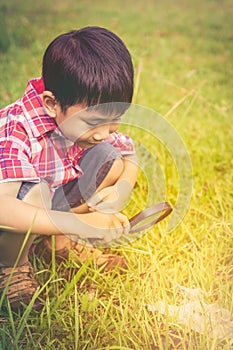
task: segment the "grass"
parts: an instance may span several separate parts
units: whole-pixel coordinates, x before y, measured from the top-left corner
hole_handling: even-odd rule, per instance
[[[162,300],[167,304],[180,305],[183,301],[176,285],[202,289],[207,303],[214,303],[233,312],[233,286],[232,183],[233,177],[232,166],[233,130],[231,118],[232,112],[232,77],[233,33],[232,18],[233,10],[231,1],[183,1],[122,0],[110,2],[81,0],[77,2],[72,0],[51,2],[42,0],[38,3],[9,1],[2,1],[0,31],[0,85],[1,107],[22,96],[27,80],[40,74],[41,57],[47,44],[58,34],[71,29],[88,25],[99,25],[108,27],[122,37],[131,51],[135,67],[136,77],[134,101],[147,115],[149,108],[165,117],[184,143],[192,162],[192,196],[185,216],[179,226],[167,233],[167,219],[129,244],[110,249],[125,256],[129,262],[129,271],[124,274],[103,274],[86,263],[77,271],[75,262],[69,261],[63,266],[49,266],[32,254],[31,258],[39,281],[45,293],[44,308],[39,314],[26,308],[23,315],[12,314],[11,310],[1,311],[0,322],[0,350],[29,349],[103,349],[110,350],[149,349],[232,350],[232,340],[212,338],[209,333],[199,334],[194,332],[186,325],[179,325],[176,319],[148,311],[145,305]],[[134,138],[138,149],[142,143],[146,148],[141,154],[141,160],[149,166],[145,173],[141,172],[136,188],[125,210],[129,217],[146,204],[149,183],[152,177],[151,158],[157,162],[156,179],[161,182],[167,200],[175,205],[182,185],[179,181],[179,172],[170,151],[163,144],[141,129],[124,127]],[[69,271],[71,277],[68,281],[64,278],[64,271]],[[155,193],[152,199],[156,202],[160,197]]]

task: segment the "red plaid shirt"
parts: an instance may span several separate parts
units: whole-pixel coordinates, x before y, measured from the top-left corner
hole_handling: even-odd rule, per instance
[[[22,181],[39,182],[43,179],[48,182],[52,192],[59,186],[83,175],[82,169],[78,165],[81,158],[85,150],[64,137],[59,130],[54,120],[47,115],[39,96],[44,90],[43,80],[39,78],[29,81],[23,98],[18,100],[14,103],[0,110],[0,182],[11,181]],[[129,137],[117,132],[113,132],[110,136],[108,141],[123,154],[134,154],[134,149],[133,142]]]

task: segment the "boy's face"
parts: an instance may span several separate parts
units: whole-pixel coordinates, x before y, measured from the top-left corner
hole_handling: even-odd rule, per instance
[[[90,148],[108,138],[110,134],[117,130],[119,126],[121,120],[121,116],[111,115],[113,116],[108,116],[96,111],[84,107],[80,105],[75,105],[68,108],[64,114],[61,109],[59,104],[56,109],[56,115],[55,119],[57,124],[59,128],[68,139],[74,142],[78,145],[83,148]]]

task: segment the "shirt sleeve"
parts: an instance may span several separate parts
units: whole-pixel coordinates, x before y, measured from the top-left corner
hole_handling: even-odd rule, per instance
[[[113,132],[109,137],[107,141],[120,151],[122,155],[129,155],[134,154],[136,153],[134,143],[132,139],[128,136],[118,132]]]
[[[30,156],[27,152],[23,143],[22,144],[9,140],[5,140],[0,142],[0,182],[13,181],[24,180],[22,181],[40,182],[40,179],[37,174],[35,170],[30,162]]]

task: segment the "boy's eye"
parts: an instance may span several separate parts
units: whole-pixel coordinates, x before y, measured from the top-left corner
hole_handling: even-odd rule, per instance
[[[97,126],[99,124],[96,122],[88,122],[86,123],[90,126]]]
[[[101,122],[104,122],[98,119],[94,119],[92,120],[87,121],[87,124],[91,126],[96,126],[101,124]]]
[[[121,116],[118,116],[116,117],[110,121],[104,120],[105,119],[96,118],[90,119],[85,122],[90,126],[94,126],[93,127],[103,124],[110,122],[113,123],[120,123],[121,119]]]

